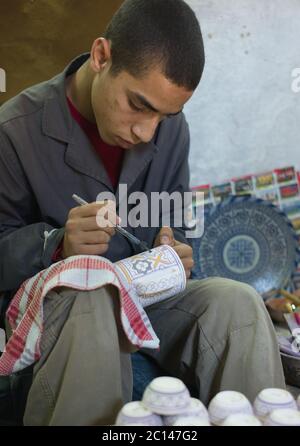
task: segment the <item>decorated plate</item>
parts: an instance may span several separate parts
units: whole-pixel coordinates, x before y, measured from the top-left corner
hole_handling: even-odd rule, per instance
[[[275,206],[266,201],[248,196],[232,196],[211,209],[206,213],[204,234],[201,239],[193,239],[195,267],[193,277],[198,278],[213,276],[224,277],[251,284],[260,294],[274,289],[284,287],[291,278],[296,269],[299,259],[298,238],[288,218]]]

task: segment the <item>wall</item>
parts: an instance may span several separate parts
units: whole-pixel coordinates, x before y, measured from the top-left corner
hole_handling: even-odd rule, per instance
[[[292,79],[291,72],[296,67],[300,67],[300,0],[186,0],[196,12],[202,27],[206,50],[207,61],[203,79],[194,97],[186,107],[186,113],[191,129],[191,157],[192,185],[211,182],[215,183],[234,176],[259,172],[275,167],[294,164],[300,169],[300,92],[296,93],[291,90]]]
[[[215,183],[231,177],[289,164],[300,166],[300,93],[293,93],[291,89],[291,71],[300,65],[300,0],[187,0],[199,17],[203,31],[207,61],[203,79],[195,95],[185,109],[191,130],[191,184]],[[7,94],[0,93],[0,104],[27,86],[51,77],[61,70],[78,53],[89,50],[92,40],[101,34],[113,13],[122,4],[121,0],[0,0],[0,67],[7,71]]]
[[[113,14],[122,3],[122,0],[1,0],[0,5],[0,67],[6,71],[6,85],[7,93],[0,93],[0,104],[16,94],[24,88],[49,78],[61,71],[71,59],[81,52],[89,51],[93,40],[101,35]]]

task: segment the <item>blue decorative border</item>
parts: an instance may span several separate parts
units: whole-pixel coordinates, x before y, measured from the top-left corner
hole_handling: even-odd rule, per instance
[[[214,221],[215,217],[219,215],[222,209],[234,204],[245,203],[251,203],[264,206],[271,209],[279,215],[283,220],[287,227],[287,229],[295,243],[295,256],[294,266],[291,271],[290,276],[285,278],[280,287],[285,287],[295,276],[298,264],[300,260],[299,238],[290,220],[284,212],[276,206],[265,200],[249,195],[244,195],[240,196],[232,195],[225,199],[215,206],[209,206],[205,211],[205,220],[204,237],[210,225]],[[192,279],[202,279],[208,277],[207,273],[201,269],[200,261],[199,261],[202,237],[197,239],[191,239],[191,243],[193,247],[195,266],[192,273]]]

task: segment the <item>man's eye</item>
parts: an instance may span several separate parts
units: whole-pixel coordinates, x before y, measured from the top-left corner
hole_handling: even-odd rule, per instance
[[[129,99],[129,104],[132,109],[139,112],[143,112],[144,110],[144,108],[141,108],[137,106],[130,100]]]

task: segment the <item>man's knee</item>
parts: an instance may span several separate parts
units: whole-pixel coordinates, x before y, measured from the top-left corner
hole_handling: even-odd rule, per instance
[[[113,309],[118,306],[118,293],[115,287],[109,285],[93,290],[80,290],[64,287],[56,288],[49,292],[44,301],[44,317],[48,314],[50,314],[59,309],[60,313],[69,313],[73,316],[88,313],[92,313],[97,309],[103,307],[111,308],[113,312]]]
[[[238,327],[252,323],[261,317],[265,317],[266,313],[267,313],[262,298],[253,287],[247,284],[229,279],[223,278],[212,278],[209,285],[209,292],[206,293],[206,303],[211,311],[217,315],[217,319],[225,319],[233,325]],[[201,299],[201,289],[199,289],[199,299]]]
[[[93,318],[96,318],[98,322],[101,321],[97,326],[102,327],[108,325],[113,332],[116,327],[115,333],[118,337],[120,350],[126,353],[131,353],[137,351],[137,347],[130,343],[124,330],[121,317],[121,304],[118,289],[112,285],[107,285],[98,289],[84,292],[79,292],[76,298],[75,307],[72,311],[72,317],[78,313],[82,314],[86,311],[91,313]]]
[[[44,325],[43,334],[41,340],[41,351],[48,351],[52,345],[54,339],[58,339],[64,327],[68,327],[69,332],[73,331],[74,333],[79,330],[86,330],[85,327],[89,327],[96,331],[103,325],[113,327],[117,327],[120,320],[118,302],[118,298],[113,293],[110,287],[104,287],[96,290],[83,291],[67,288],[61,288],[52,290],[46,297],[44,303]],[[114,332],[117,334],[119,328]]]

